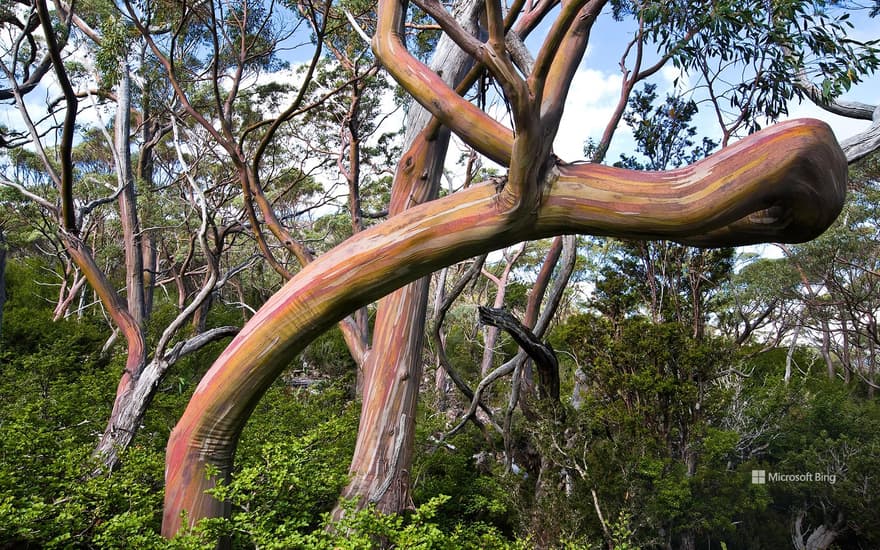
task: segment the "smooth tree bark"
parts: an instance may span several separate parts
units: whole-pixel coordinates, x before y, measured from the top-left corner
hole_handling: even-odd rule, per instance
[[[696,246],[727,246],[769,241],[804,241],[815,237],[831,224],[842,207],[847,178],[846,160],[829,127],[820,121],[800,120],[775,125],[688,167],[660,173],[637,172],[591,164],[546,163],[537,187],[521,195],[499,182],[490,182],[411,208],[348,239],[304,268],[261,308],[218,359],[200,383],[168,442],[163,535],[172,536],[181,528],[184,511],[190,525],[202,518],[221,516],[229,507],[205,492],[230,474],[239,434],[260,398],[289,362],[309,342],[352,311],[413,280],[460,260],[525,240],[570,233],[584,233],[637,239],[664,238]],[[485,148],[503,152],[504,143],[491,143]],[[534,159],[509,154],[510,159]]]
[[[119,65],[119,82],[116,95],[117,112],[115,117],[114,132],[115,165],[118,185],[121,190],[118,201],[123,237],[123,245],[126,273],[126,288],[127,306],[136,323],[142,327],[146,316],[143,251],[137,204],[137,194],[131,159],[131,112],[132,108],[130,71],[128,59],[121,59]]]
[[[407,285],[379,301],[370,350],[362,366],[362,408],[355,450],[349,470],[352,479],[341,494],[344,499],[356,499],[358,506],[373,504],[381,511],[391,514],[412,507],[410,475],[412,467],[416,410],[424,364],[422,356],[430,281],[429,275]],[[405,144],[407,151],[399,163],[392,188],[389,215],[394,216],[414,206],[437,199],[451,133],[447,128],[439,126],[428,110],[416,104],[408,114]],[[439,42],[431,68],[442,75],[447,85],[454,87],[464,79],[472,64],[472,60],[445,35]],[[470,33],[476,32],[481,0],[469,0],[457,6]],[[333,515],[339,518],[345,509],[338,506]]]
[[[362,412],[354,456],[350,467],[351,481],[342,493],[343,498],[357,500],[359,506],[374,504],[383,512],[398,512],[412,506],[409,478],[412,464],[416,409],[424,364],[422,356],[430,278],[425,277],[396,291],[379,301],[371,348],[363,365]],[[409,110],[404,141],[407,151],[399,162],[393,185],[389,214],[393,216],[411,207],[434,199],[438,196],[450,135],[449,129],[441,126],[428,110],[417,104]],[[440,40],[434,54],[431,68],[450,87],[455,87],[471,78],[472,59],[445,34]],[[465,31],[471,34],[478,33],[478,19],[483,7],[483,0],[470,0],[457,4],[454,10]],[[334,514],[337,518],[345,511],[339,506]]]
[[[415,428],[415,417],[423,366],[422,348],[430,277],[423,277],[379,301],[373,333],[373,343],[362,368],[363,384],[362,407],[356,446],[349,470],[352,478],[341,494],[344,499],[357,499],[359,506],[374,504],[383,512],[398,512],[412,506],[410,495],[410,476]],[[403,210],[411,191],[426,198],[434,198],[439,177],[432,174],[431,179],[409,178],[415,186],[395,185],[390,213]],[[442,160],[445,156],[445,144],[430,144],[431,148],[442,148],[442,152],[427,155],[422,158],[441,159],[437,167],[442,171]],[[343,511],[337,507],[336,515]]]

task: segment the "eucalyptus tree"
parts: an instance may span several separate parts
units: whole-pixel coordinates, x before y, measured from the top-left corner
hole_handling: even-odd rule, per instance
[[[635,238],[668,238],[699,246],[721,246],[770,240],[806,240],[822,232],[840,211],[845,177],[845,160],[827,127],[812,120],[779,124],[731,146],[693,166],[662,173],[645,173],[590,164],[568,164],[550,154],[571,80],[584,54],[592,26],[606,3],[585,2],[562,6],[532,64],[509,29],[518,21],[527,29],[547,14],[547,5],[516,5],[505,14],[498,2],[485,3],[486,40],[474,37],[440,4],[425,1],[418,4],[462,50],[491,73],[509,104],[513,132],[463,97],[408,51],[403,39],[405,6],[392,0],[379,2],[373,48],[376,56],[403,89],[468,144],[509,170],[505,176],[408,209],[363,231],[311,262],[265,304],[208,372],[172,434],[168,448],[164,534],[173,535],[181,527],[181,512],[186,511],[190,522],[224,513],[225,505],[204,492],[230,473],[236,441],[253,406],[290,359],[318,334],[354,310],[419,277],[464,258],[523,241],[571,232],[579,232]],[[641,22],[657,22],[658,5],[637,11]],[[406,437],[396,438],[392,460],[408,452]],[[385,414],[387,409],[365,409],[362,415]],[[391,385],[390,370],[382,381]],[[701,30],[709,37],[711,25]]]
[[[173,151],[174,173],[199,220],[194,246],[202,249],[208,275],[179,318],[183,322],[223,279],[214,260],[228,231],[206,231],[215,226],[200,178],[207,177],[206,162],[215,160],[240,187],[242,223],[273,270],[289,282],[253,318],[204,379],[168,444],[165,534],[176,533],[184,509],[193,521],[225,511],[205,490],[231,471],[236,442],[247,418],[263,392],[294,355],[323,330],[340,321],[350,349],[368,373],[359,453],[375,473],[352,494],[370,497],[394,494],[392,510],[407,500],[406,464],[412,452],[412,420],[421,372],[420,350],[425,298],[400,293],[381,304],[369,354],[363,330],[347,316],[402,285],[455,262],[521,241],[578,232],[637,238],[662,237],[705,246],[772,240],[805,240],[821,232],[836,215],[842,197],[844,162],[827,127],[814,121],[787,123],[735,144],[693,167],[657,174],[561,161],[551,151],[573,76],[581,62],[595,21],[631,19],[636,29],[622,57],[621,96],[592,158],[602,159],[635,86],[671,62],[687,68],[688,44],[710,45],[720,23],[729,43],[749,26],[729,4],[722,10],[703,10],[698,3],[673,4],[582,1],[560,7],[554,1],[503,6],[495,1],[451,13],[434,1],[419,2],[420,14],[393,0],[381,0],[373,18],[373,54],[408,96],[432,115],[423,123],[407,122],[414,133],[398,163],[387,220],[361,231],[316,259],[275,208],[290,197],[282,185],[273,196],[268,156],[284,149],[281,129],[339,91],[316,92],[309,84],[328,44],[328,24],[349,19],[332,2],[296,5],[314,24],[315,46],[298,89],[278,116],[247,107],[247,85],[271,70],[295,19],[277,3],[179,3],[165,11],[130,2],[111,6],[102,16],[124,45],[139,44],[169,91],[153,134]],[[55,216],[71,255],[88,268],[91,283],[114,309],[114,323],[128,329],[131,368],[124,378],[138,372],[144,358],[143,333],[121,296],[95,272],[89,251],[75,245],[83,217],[76,212],[70,147],[80,100],[62,58],[69,29],[104,40],[87,18],[60,7],[54,28],[45,3],[37,0],[34,12],[48,42],[47,62],[62,91],[63,102],[51,106],[64,116],[57,166],[43,149],[48,197],[17,181],[3,180]],[[432,202],[450,130],[480,154],[507,168],[507,173]],[[440,62],[431,69],[408,49],[413,42],[404,31],[431,27],[456,46],[464,59],[460,84]],[[127,426],[112,443],[125,446],[167,365],[167,353],[155,353],[152,365],[137,376],[124,408]],[[512,129],[487,114],[479,92],[476,104],[462,97],[479,80],[492,82],[504,99]],[[14,64],[24,57],[28,67],[42,67],[42,57],[16,53],[6,74],[20,106],[36,69]],[[808,49],[821,59],[865,56],[852,42],[839,49],[803,43],[786,44],[794,64]],[[555,239],[539,279],[547,284],[558,259],[574,258],[572,239]],[[117,203],[131,180],[120,151],[132,147],[121,118],[115,143],[119,178]],[[551,14],[556,16],[533,60],[521,41]],[[545,295],[539,284],[529,298],[526,325],[546,328],[547,316],[537,315]],[[30,14],[18,28],[17,44],[37,44]],[[47,138],[36,126],[21,135],[3,134],[38,147]],[[118,75],[117,92],[124,92],[124,71],[110,54],[107,73]],[[359,25],[371,20],[372,6],[349,7]],[[234,211],[227,191],[211,206]],[[645,62],[649,47],[661,52],[655,64]],[[200,133],[211,138],[190,148],[186,144]],[[159,340],[168,347],[177,327]],[[116,118],[129,116],[117,103]],[[190,349],[181,341],[171,349]],[[205,245],[209,232],[219,237]],[[425,27],[425,13],[435,22]]]
[[[88,282],[126,344],[125,364],[108,423],[94,453],[105,471],[114,468],[120,452],[130,444],[159,381],[175,361],[210,342],[236,332],[236,327],[218,327],[181,340],[180,330],[189,318],[236,270],[221,272],[217,257],[226,247],[227,232],[215,230],[203,189],[195,182],[182,155],[178,157],[184,184],[191,209],[184,217],[198,217],[193,245],[200,254],[207,275],[195,294],[178,313],[162,330],[153,349],[148,349],[145,320],[148,314],[144,273],[142,231],[139,220],[138,187],[143,193],[154,181],[136,181],[133,159],[136,155],[131,122],[136,109],[129,63],[137,56],[127,53],[134,45],[117,19],[106,17],[107,6],[96,5],[89,13],[77,14],[61,3],[52,12],[43,0],[17,7],[27,25],[9,24],[15,33],[0,62],[22,130],[4,156],[5,164],[0,182],[34,204],[52,220],[51,236],[61,244],[61,253],[71,260],[83,279]],[[88,243],[108,223],[119,221],[124,294],[116,290],[114,270],[107,269],[98,249]],[[41,107],[25,100],[35,73],[28,65],[41,56],[48,60],[52,82],[60,91],[61,98]],[[167,119],[141,148],[138,175],[148,174],[152,147],[170,133],[175,119]],[[93,68],[68,59],[74,45],[94,54],[97,63]],[[92,132],[79,133],[78,119],[87,108],[97,119]],[[37,162],[27,165],[32,178],[21,179],[21,150],[33,150]],[[101,98],[113,98],[112,123],[103,119],[108,112]],[[114,202],[118,208],[107,213]],[[147,126],[156,123],[140,119]]]

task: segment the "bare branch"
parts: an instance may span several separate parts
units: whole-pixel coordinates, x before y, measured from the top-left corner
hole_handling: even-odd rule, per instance
[[[6,186],[15,189],[24,196],[57,215],[57,207],[44,198],[31,192],[23,186],[6,178],[1,172],[0,175],[0,185]]]
[[[479,306],[478,310],[481,323],[487,324],[498,327],[508,333],[522,350],[526,352],[536,365],[541,379],[541,386],[548,397],[558,402],[560,392],[558,369],[558,360],[552,346],[543,343],[538,337],[511,314],[504,309]]]

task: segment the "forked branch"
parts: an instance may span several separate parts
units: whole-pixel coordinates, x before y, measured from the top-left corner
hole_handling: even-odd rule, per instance
[[[495,185],[480,185],[409,209],[356,235],[309,264],[266,303],[236,337],[203,378],[168,443],[163,534],[173,536],[181,526],[181,512],[186,511],[191,522],[224,514],[225,506],[206,493],[218,479],[206,474],[214,466],[222,478],[230,473],[239,433],[259,400],[278,375],[308,343],[346,315],[413,280],[452,263],[525,240],[573,232],[641,239],[669,239],[698,246],[725,246],[770,241],[806,241],[818,235],[832,223],[842,207],[846,186],[847,163],[829,127],[820,121],[802,120],[780,124],[754,135],[694,165],[665,173],[637,172],[590,164],[555,166],[534,217],[526,223],[513,219],[500,206]]]

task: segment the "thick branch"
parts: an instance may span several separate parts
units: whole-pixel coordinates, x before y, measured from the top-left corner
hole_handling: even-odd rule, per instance
[[[533,71],[529,78],[530,87],[537,98],[541,98],[543,94],[543,88],[545,80],[558,55],[566,50],[563,45],[569,35],[571,29],[582,9],[588,2],[588,0],[575,0],[564,3],[560,13],[556,18],[547,35],[541,48],[536,57]],[[581,61],[579,56],[576,62]]]
[[[865,104],[860,102],[850,101],[838,98],[826,98],[819,87],[812,82],[807,76],[804,70],[800,70],[796,78],[796,85],[803,90],[813,103],[825,110],[833,114],[850,118],[869,120],[875,119],[878,111],[878,106]]]
[[[576,19],[570,27],[560,48],[547,70],[546,81],[541,83],[541,111],[542,125],[546,128],[553,130],[552,136],[546,138],[552,140],[556,133],[556,129],[561,119],[565,102],[571,87],[571,82],[583,58],[589,39],[592,26],[606,2],[600,0],[587,3],[578,14]]]
[[[259,310],[204,376],[168,443],[163,533],[171,537],[181,526],[181,511],[188,510],[190,522],[224,513],[224,506],[205,493],[214,483],[205,470],[209,464],[218,468],[221,478],[230,472],[238,436],[259,399],[292,358],[310,342],[344,316],[411,281],[454,262],[521,241],[565,233],[585,233],[631,238],[669,239],[702,246],[724,246],[769,241],[802,241],[815,237],[832,223],[842,206],[846,185],[847,164],[828,126],[818,121],[804,120],[779,124],[752,136],[692,166],[664,173],[637,172],[590,164],[559,166],[556,180],[548,182],[543,201],[530,224],[515,220],[501,206],[494,185],[477,186],[412,208],[354,236],[305,267]]]
[[[877,150],[880,149],[880,105],[872,105],[835,98],[826,99],[819,88],[807,78],[802,70],[796,80],[797,86],[802,89],[814,104],[831,113],[849,118],[868,120],[873,122],[867,129],[843,141],[841,146],[849,163],[855,162]]]
[[[511,131],[490,117],[469,101],[461,97],[438,76],[411,55],[403,43],[399,30],[402,19],[402,8],[398,0],[380,0],[377,31],[372,44],[376,56],[394,78],[422,105],[466,142],[491,159],[504,165],[509,164],[513,138]]]

